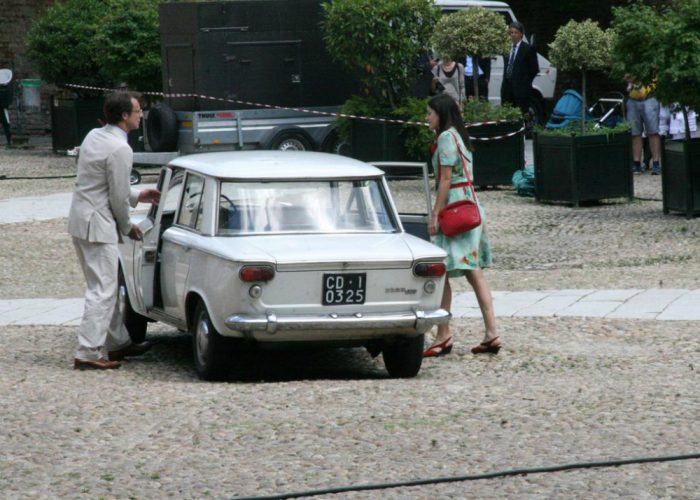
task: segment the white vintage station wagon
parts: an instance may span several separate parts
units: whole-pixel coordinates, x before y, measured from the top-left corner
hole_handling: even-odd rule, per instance
[[[159,321],[192,333],[195,368],[202,379],[214,379],[223,376],[236,350],[249,344],[260,347],[284,347],[295,342],[334,346],[365,346],[374,356],[381,352],[391,377],[415,377],[421,366],[424,335],[433,325],[448,321],[451,315],[440,307],[445,271],[443,250],[406,232],[394,204],[382,169],[342,156],[311,152],[243,151],[201,154],[179,157],[162,169],[158,183],[162,201],[138,222],[144,231],[143,241],[125,240],[120,246],[121,294],[126,326],[135,342],[145,338],[147,321]]]

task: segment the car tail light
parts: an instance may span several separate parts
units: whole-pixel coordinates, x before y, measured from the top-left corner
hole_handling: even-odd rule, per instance
[[[245,282],[264,282],[269,281],[274,278],[275,272],[272,266],[265,265],[250,265],[242,267],[239,273],[240,278]]]
[[[444,275],[446,271],[446,267],[444,263],[440,262],[431,263],[423,262],[424,263],[419,263],[414,266],[414,275],[422,277],[440,277]]]

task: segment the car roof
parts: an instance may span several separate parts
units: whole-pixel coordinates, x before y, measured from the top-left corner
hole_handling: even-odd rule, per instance
[[[340,155],[314,152],[263,150],[241,151],[213,152],[180,156],[171,161],[169,165],[181,167],[206,175],[220,178],[243,179],[261,179],[358,178],[377,177],[383,175],[383,171],[366,163]]]

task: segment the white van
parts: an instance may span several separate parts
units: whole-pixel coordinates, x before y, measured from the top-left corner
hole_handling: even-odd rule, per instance
[[[535,118],[535,123],[544,124],[544,101],[553,99],[556,84],[557,70],[545,57],[538,53],[539,72],[533,81],[533,95],[529,110]],[[444,12],[448,13],[470,7],[481,7],[498,12],[504,17],[506,25],[517,20],[508,3],[497,1],[461,0],[434,0],[436,5]],[[500,92],[503,75],[504,62],[501,56],[492,57],[489,85],[489,101],[496,104],[500,104]],[[524,40],[529,41],[525,35]]]

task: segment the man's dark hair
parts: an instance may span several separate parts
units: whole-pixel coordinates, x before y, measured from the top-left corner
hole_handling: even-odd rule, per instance
[[[133,109],[132,98],[138,101],[140,96],[134,92],[117,91],[109,94],[106,98],[103,110],[107,123],[110,124],[115,125],[121,121],[123,113],[131,113]]]
[[[514,29],[518,31],[522,34],[524,34],[524,26],[521,22],[515,21],[514,21],[509,24],[509,28],[510,28]]]

